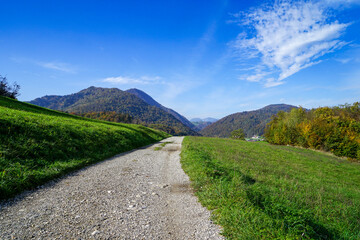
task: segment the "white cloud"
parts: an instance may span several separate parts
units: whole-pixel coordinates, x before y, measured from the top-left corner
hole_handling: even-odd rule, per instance
[[[252,35],[240,33],[234,45],[235,49],[241,58],[254,58],[259,59],[258,66],[254,71],[249,71],[246,80],[254,82],[259,82],[263,83],[265,87],[277,86],[283,83],[283,80],[303,69],[307,68],[320,62],[319,58],[326,54],[342,47],[346,43],[340,40],[341,34],[345,31],[349,24],[340,23],[335,20],[330,20],[330,15],[324,6],[323,1],[312,2],[306,1],[292,1],[277,1],[274,5],[262,7],[243,14],[243,20],[241,24],[245,26],[251,26],[249,31]],[[267,77],[271,74],[271,78]]]
[[[351,61],[353,61],[353,59],[351,58],[337,58],[339,59],[334,59],[337,61],[343,64],[345,64]]]
[[[60,71],[68,73],[76,73],[76,69],[74,67],[67,63],[59,62],[55,61],[49,62],[45,62],[27,58],[19,57],[12,57],[11,60],[18,63],[28,63],[42,67],[48,69]]]
[[[152,77],[148,76],[142,76],[138,78],[129,77],[125,76],[119,76],[117,77],[109,77],[102,80],[102,82],[106,82],[116,84],[136,84],[140,85],[151,84],[161,84],[164,83],[160,81],[161,79],[161,77],[157,76]]]
[[[276,80],[273,78],[268,78],[266,79],[265,80],[264,87],[266,87],[266,88],[278,86],[284,84],[284,82],[282,81]]]
[[[37,63],[35,64],[44,68],[60,71],[69,73],[73,73],[77,72],[68,64],[59,62],[34,62]]]
[[[268,76],[268,73],[262,72],[260,73],[258,73],[245,77],[246,80],[250,82],[258,82],[262,80],[267,74]]]
[[[323,0],[319,1],[323,4],[327,4],[328,5],[337,7],[343,5],[360,4],[360,0]]]

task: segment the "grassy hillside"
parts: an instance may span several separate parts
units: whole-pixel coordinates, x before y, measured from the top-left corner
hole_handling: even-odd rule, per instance
[[[241,112],[232,114],[223,118],[199,131],[203,136],[212,137],[220,137],[225,138],[230,137],[232,131],[242,128],[247,137],[251,137],[254,135],[263,135],[267,123],[270,122],[272,116],[280,111],[289,111],[293,108],[297,108],[294,106],[283,104],[273,104],[257,110]]]
[[[214,220],[224,227],[224,235],[230,239],[360,239],[360,164],[352,163],[331,155],[310,150],[284,146],[276,146],[261,142],[252,143],[238,140],[186,137],[183,143],[183,149],[181,155],[182,166],[193,182],[196,193],[203,205],[214,211]]]
[[[83,118],[50,110],[0,96],[0,199],[8,198],[24,190],[29,189],[73,170],[104,159],[113,155],[158,141],[169,136],[164,133],[138,125],[113,123]]]
[[[64,96],[45,96],[34,100],[29,103],[55,110],[67,111],[65,112],[81,114],[92,112],[113,112],[130,115],[134,119],[135,123],[139,123],[148,125],[153,124],[160,124],[170,127],[175,135],[199,135],[169,113],[156,106],[152,106],[133,94],[116,88],[108,88],[90,87],[77,93]]]

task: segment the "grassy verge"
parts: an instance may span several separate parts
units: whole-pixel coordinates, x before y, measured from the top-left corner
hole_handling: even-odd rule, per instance
[[[87,119],[50,110],[5,98],[0,96],[0,199],[6,199],[24,190],[32,188],[71,171],[104,159],[119,153],[152,143],[164,139],[170,135],[138,125],[114,123]]]
[[[230,239],[360,239],[360,165],[326,154],[304,149],[282,146],[276,146],[261,142],[254,143],[235,140],[192,137],[186,137],[183,142],[181,157],[182,165],[185,171],[190,177],[197,195],[204,206],[214,211],[214,220],[224,227],[223,234]]]

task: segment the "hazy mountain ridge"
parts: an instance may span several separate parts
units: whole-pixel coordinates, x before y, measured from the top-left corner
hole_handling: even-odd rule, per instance
[[[200,118],[193,118],[189,121],[194,122],[210,122],[212,123],[217,121],[220,119],[217,119],[209,117],[207,118],[202,118],[204,119]]]
[[[257,110],[240,112],[229,115],[206,127],[200,131],[201,135],[212,137],[229,137],[231,132],[242,127],[247,137],[250,137],[254,135],[263,135],[267,123],[271,121],[271,116],[278,113],[280,111],[289,111],[293,108],[297,108],[295,106],[284,104],[272,104]]]
[[[218,119],[207,117],[209,118],[200,119],[202,118],[195,118],[191,119],[191,123],[194,125],[195,125],[197,131],[200,131],[206,127],[217,121]]]
[[[170,127],[174,130],[171,134],[180,135],[198,135],[198,134],[166,111],[156,106],[152,106],[132,93],[115,88],[108,88],[90,87],[77,93],[63,96],[45,96],[29,102],[42,107],[50,108],[51,109],[77,113],[81,114],[91,112],[101,112],[112,111],[129,115],[141,123],[142,122],[149,125],[152,124],[164,125]]]

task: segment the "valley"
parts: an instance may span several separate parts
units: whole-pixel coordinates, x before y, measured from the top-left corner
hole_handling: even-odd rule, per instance
[[[269,0],[247,1],[234,0],[198,1],[181,0],[165,1],[19,1],[1,1],[0,32],[0,239],[35,239],[220,240],[360,240],[360,0]]]
[[[137,89],[123,90],[90,87],[77,93],[64,96],[45,96],[31,102],[54,110],[0,96],[1,130],[0,134],[1,214],[13,220],[1,223],[0,236],[4,238],[20,237],[31,235],[39,238],[60,236],[79,237],[159,237],[174,239],[187,239],[194,235],[196,239],[256,239],[260,238],[277,239],[356,239],[360,232],[357,220],[360,201],[360,171],[357,152],[359,104],[309,110],[285,104],[270,105],[258,110],[235,113],[220,119],[191,119],[192,123],[175,111],[162,106],[147,94]],[[333,140],[330,151],[345,158],[337,157],[333,154],[295,147],[305,137],[303,128],[311,124],[315,126],[307,130],[312,137],[319,129],[328,133],[315,149],[326,150],[329,139]],[[248,141],[229,139],[229,134],[241,128]],[[344,138],[333,138],[334,127],[343,132]],[[170,133],[182,135],[187,137],[170,137]],[[62,221],[52,222],[60,213]],[[189,135],[200,135],[197,131],[212,138]],[[263,136],[265,132],[265,137],[248,138],[258,134]],[[272,145],[267,142],[285,145],[289,146]],[[162,141],[155,145],[147,145],[158,141]],[[98,203],[106,201],[106,207]],[[215,224],[209,221],[211,215]],[[198,197],[201,207],[194,196]],[[200,130],[202,124],[207,126]],[[13,229],[18,229],[14,235]]]

